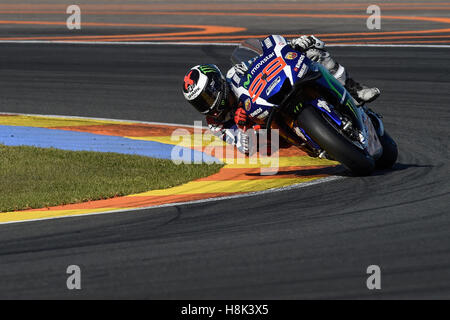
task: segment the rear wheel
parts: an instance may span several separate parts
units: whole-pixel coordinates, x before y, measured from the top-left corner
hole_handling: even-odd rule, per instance
[[[383,136],[379,137],[380,142],[383,147],[383,153],[381,157],[380,158],[376,160],[376,168],[379,169],[388,169],[392,167],[395,163],[397,159],[398,155],[398,151],[397,146],[395,142],[385,130]]]
[[[355,175],[369,175],[375,170],[375,160],[366,151],[359,148],[341,133],[312,106],[305,106],[298,116],[300,124],[307,134],[323,149],[335,159],[341,163]]]

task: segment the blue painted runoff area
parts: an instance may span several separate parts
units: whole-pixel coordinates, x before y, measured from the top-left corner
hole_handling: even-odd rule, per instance
[[[111,152],[123,154],[130,154],[162,159],[167,159],[178,160],[178,162],[191,163],[195,162],[220,163],[218,159],[201,152],[184,147],[171,145],[152,141],[147,141],[131,139],[123,137],[111,136],[82,132],[53,129],[35,127],[9,126],[0,125],[0,144],[11,146],[33,146],[43,148],[53,148],[65,150],[78,151]]]

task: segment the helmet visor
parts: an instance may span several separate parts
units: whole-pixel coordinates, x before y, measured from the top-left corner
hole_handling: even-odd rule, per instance
[[[200,112],[204,114],[209,114],[217,110],[221,107],[222,101],[226,87],[226,81],[216,73],[212,78],[210,82],[200,94],[194,100],[190,101],[193,106]]]

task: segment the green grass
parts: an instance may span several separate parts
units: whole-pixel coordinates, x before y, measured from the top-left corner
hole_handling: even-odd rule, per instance
[[[0,145],[0,212],[37,208],[103,199],[158,189],[168,188],[185,183],[189,181],[216,173],[223,166],[219,164],[208,165],[206,164],[176,165],[171,161],[138,156],[112,153],[80,152],[22,146],[18,147],[11,147]]]

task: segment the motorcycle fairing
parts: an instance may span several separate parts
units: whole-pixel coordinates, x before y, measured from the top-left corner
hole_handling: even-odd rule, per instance
[[[368,149],[371,155],[379,155],[381,146],[377,137],[373,135],[374,129],[371,121],[366,121],[365,113],[361,106],[357,106],[353,98],[337,79],[332,76],[322,65],[309,59],[302,53],[293,49],[283,37],[274,35],[268,37],[260,42],[260,47],[256,48],[255,43],[252,43],[253,47],[249,49],[244,46],[236,49],[232,57],[233,62],[239,57],[259,53],[256,57],[250,58],[247,62],[248,70],[243,77],[234,77],[230,82],[235,93],[243,104],[247,113],[253,121],[260,124],[264,123],[273,108],[278,108],[286,96],[292,93],[297,84],[311,81],[326,94],[334,96],[333,103],[325,99],[313,98],[302,102],[314,106],[324,115],[334,122],[339,128],[343,120],[340,115],[344,114],[351,118],[353,124],[360,132],[360,141],[363,148]],[[310,145],[317,148],[317,144],[301,129],[301,124],[293,124],[299,128],[307,139]]]

